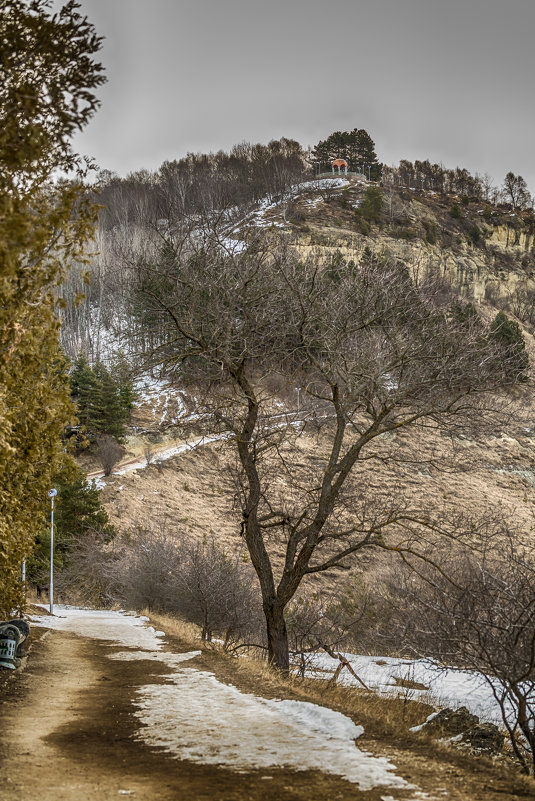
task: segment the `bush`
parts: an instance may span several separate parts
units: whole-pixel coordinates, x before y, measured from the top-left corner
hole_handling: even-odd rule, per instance
[[[241,559],[242,550],[229,551],[221,546],[212,538],[206,538],[201,542],[192,542],[190,536],[180,532],[173,535],[162,529],[156,532],[139,531],[124,549],[121,559],[116,566],[116,578],[118,590],[125,602],[138,609],[147,607],[163,612],[176,613],[201,627],[203,639],[210,641],[215,636],[223,639],[225,648],[230,649],[246,638],[251,638],[260,646],[264,639],[264,627],[260,596],[256,575],[251,565]]]
[[[481,236],[479,228],[476,226],[474,226],[470,229],[469,234],[470,238],[475,245],[479,243]]]
[[[102,434],[97,439],[97,455],[104,471],[105,476],[111,475],[114,467],[120,460],[124,452],[123,447],[111,436],[107,434]]]
[[[357,217],[365,220],[370,223],[376,223],[380,222],[383,202],[383,192],[379,187],[373,186],[369,186],[365,192],[363,200],[356,212]]]
[[[507,374],[517,378],[522,381],[527,380],[527,371],[529,367],[529,359],[522,330],[519,324],[515,321],[511,319],[501,310],[494,319],[491,325],[489,338],[502,347],[502,352],[503,366]]]
[[[451,207],[449,212],[451,217],[455,219],[460,219],[461,217],[461,210],[458,204],[454,203]]]

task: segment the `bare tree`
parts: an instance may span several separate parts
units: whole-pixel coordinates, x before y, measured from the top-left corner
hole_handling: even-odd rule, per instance
[[[521,175],[516,175],[512,172],[508,172],[505,177],[502,189],[502,192],[505,202],[511,203],[514,210],[527,208],[533,203],[525,180]]]
[[[210,245],[210,236],[197,229],[191,238],[168,242],[160,260],[137,265],[138,310],[146,323],[156,322],[160,343],[151,356],[180,375],[181,381],[205,386],[203,414],[210,431],[220,431],[236,456],[236,483],[242,516],[241,530],[261,587],[270,661],[286,671],[290,663],[284,610],[308,575],[347,567],[352,556],[366,548],[414,551],[427,531],[461,537],[462,530],[431,520],[428,512],[414,508],[409,499],[376,499],[359,480],[349,481],[364,461],[388,459],[388,445],[383,435],[413,427],[446,425],[450,430],[484,420],[485,404],[496,389],[516,381],[504,368],[499,344],[490,342],[477,315],[466,314],[443,285],[429,280],[413,280],[407,269],[392,261],[367,254],[359,265],[342,263],[333,267],[313,258],[302,263],[292,251],[272,239],[251,241],[247,250],[230,255]],[[315,427],[323,437],[322,457],[312,472],[303,471],[292,461],[291,440]],[[280,375],[288,385],[302,388],[301,414],[281,415],[268,388],[271,375]]]
[[[124,452],[123,447],[111,435],[103,434],[97,438],[97,455],[103,468],[105,477],[111,475],[114,467],[120,460]]]
[[[396,590],[400,610],[393,626],[399,633],[401,623],[403,642],[417,653],[435,657],[443,664],[477,672],[488,684],[498,706],[514,752],[526,773],[535,774],[535,554],[526,552],[515,541],[517,535],[507,534],[489,541],[483,549],[453,551],[441,556],[442,570],[419,569],[404,577],[398,575]]]
[[[156,452],[153,444],[149,442],[144,447],[144,455],[147,466],[148,465],[152,464],[154,460]]]

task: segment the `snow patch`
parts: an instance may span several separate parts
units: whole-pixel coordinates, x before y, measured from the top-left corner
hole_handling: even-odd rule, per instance
[[[398,658],[356,655],[346,652],[345,656],[358,676],[371,688],[384,695],[403,695],[442,707],[458,708],[464,705],[483,722],[491,722],[497,725],[503,725],[501,713],[490,686],[483,677],[474,672],[450,669],[426,659],[411,660]],[[332,676],[340,662],[322,653],[312,655],[308,675],[327,680]],[[347,671],[342,671],[337,683],[349,686],[360,686],[357,680]],[[399,679],[423,685],[426,689],[420,689],[399,685]]]
[[[354,743],[364,730],[341,713],[310,703],[285,700],[270,700],[240,692],[237,688],[219,682],[212,674],[183,664],[198,655],[199,651],[178,654],[163,651],[160,633],[145,625],[146,619],[133,613],[93,610],[57,605],[55,616],[31,618],[34,625],[57,629],[125,646],[131,650],[108,654],[111,659],[122,660],[140,659],[163,662],[172,672],[165,684],[143,686],[137,690],[137,717],[143,725],[136,736],[150,745],[162,746],[179,758],[210,765],[221,765],[239,771],[273,767],[284,767],[295,771],[318,770],[340,776],[366,790],[379,786],[410,788],[406,781],[393,773],[394,767],[384,756],[377,758],[358,749]]]
[[[221,765],[237,770],[251,770],[282,767],[298,771],[318,770],[340,776],[366,790],[382,785],[408,788],[406,781],[392,773],[394,767],[386,758],[377,758],[359,750],[354,742],[364,731],[341,713],[306,702],[270,700],[243,693],[234,687],[220,683],[211,673],[183,667],[171,678],[171,684],[145,686],[138,691],[138,710],[135,714],[143,725],[138,736],[149,745],[165,748],[179,758],[210,765]]]

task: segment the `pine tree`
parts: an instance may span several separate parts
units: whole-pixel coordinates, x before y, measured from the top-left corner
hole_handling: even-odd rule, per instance
[[[119,392],[120,404],[123,411],[125,423],[130,417],[131,413],[134,408],[136,399],[136,394],[131,375],[131,369],[124,355],[120,353],[113,366],[113,374],[119,388]]]
[[[132,383],[123,370],[117,381],[100,361],[92,369],[83,353],[77,359],[71,374],[71,388],[72,398],[76,403],[78,420],[85,428],[91,440],[94,441],[99,434],[108,434],[120,441],[124,436],[124,427],[133,407],[135,394]]]
[[[80,354],[74,364],[70,379],[72,399],[76,402],[77,410],[77,416],[80,423],[87,428],[91,428],[91,424],[94,418],[93,410],[93,406],[95,398],[97,381],[94,373],[90,366],[85,354]]]
[[[95,409],[95,423],[99,433],[105,433],[115,437],[118,441],[124,437],[124,425],[126,417],[125,411],[121,402],[120,387],[111,374],[101,363],[96,363],[94,370],[97,384],[96,391],[99,407]]]
[[[377,180],[381,174],[381,167],[377,159],[374,142],[365,130],[356,128],[349,132],[333,132],[326,140],[320,141],[314,150],[313,155],[315,159],[325,165],[338,158],[347,160],[351,171],[359,171],[363,165],[370,165],[369,175],[372,180]],[[366,166],[366,175],[368,171]]]
[[[69,552],[79,544],[82,539],[90,533],[96,534],[101,543],[109,542],[116,534],[114,527],[109,522],[108,515],[100,502],[100,491],[92,484],[87,482],[85,475],[72,458],[67,456],[52,481],[58,492],[55,503],[54,538],[54,565],[60,569],[68,563]],[[37,536],[35,548],[28,566],[29,579],[37,581],[44,580],[48,574],[50,562],[50,530],[47,524]]]

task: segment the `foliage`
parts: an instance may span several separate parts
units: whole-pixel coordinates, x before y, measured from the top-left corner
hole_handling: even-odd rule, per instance
[[[0,62],[3,70],[0,85],[0,353],[0,570],[0,612],[8,615],[13,606],[21,603],[19,572],[22,558],[28,556],[46,510],[46,494],[59,461],[61,432],[71,416],[66,365],[58,347],[58,328],[54,313],[53,287],[60,281],[64,264],[73,258],[82,259],[83,247],[91,233],[95,214],[82,193],[80,179],[83,164],[70,147],[71,136],[88,122],[98,105],[93,91],[103,80],[100,66],[91,59],[101,45],[91,25],[77,13],[77,3],[69,2],[55,15],[44,0],[5,0],[0,11]],[[52,179],[60,171],[77,175],[76,180]]]
[[[356,212],[357,216],[371,223],[376,223],[380,222],[383,203],[383,192],[378,186],[369,186],[366,190],[362,201]]]
[[[90,438],[94,441],[99,434],[107,434],[121,441],[124,435],[124,428],[133,407],[135,395],[132,382],[124,362],[119,363],[119,368],[113,372],[117,374],[117,379],[99,362],[92,368],[84,354],[80,354],[75,363],[71,375],[71,388],[72,398],[76,403],[79,422],[85,427]]]
[[[365,167],[365,174],[368,174],[368,166],[372,167],[369,173],[372,180],[377,180],[381,175],[381,166],[378,161],[373,140],[365,130],[356,128],[349,132],[334,132],[325,140],[319,142],[314,149],[313,156],[315,160],[326,166],[337,158],[343,158],[348,162],[350,170],[356,172]]]
[[[54,506],[54,566],[61,569],[68,565],[70,553],[80,546],[81,541],[91,535],[97,537],[101,543],[109,542],[115,535],[115,529],[109,522],[108,516],[100,501],[100,492],[92,483],[88,483],[83,471],[77,467],[71,457],[66,457],[59,472],[54,476],[52,482],[58,492]],[[30,580],[41,581],[48,575],[50,559],[49,551],[50,545],[50,530],[48,521],[36,538],[36,546],[28,565],[28,575]]]
[[[450,216],[454,219],[460,219],[462,215],[461,214],[461,210],[458,204],[456,203],[455,203],[451,206],[450,211]]]
[[[501,345],[503,354],[503,366],[510,375],[515,375],[518,379],[523,381],[527,379],[527,373],[529,366],[529,360],[524,337],[521,326],[515,321],[510,318],[501,310],[493,320],[490,330],[490,338]]]

